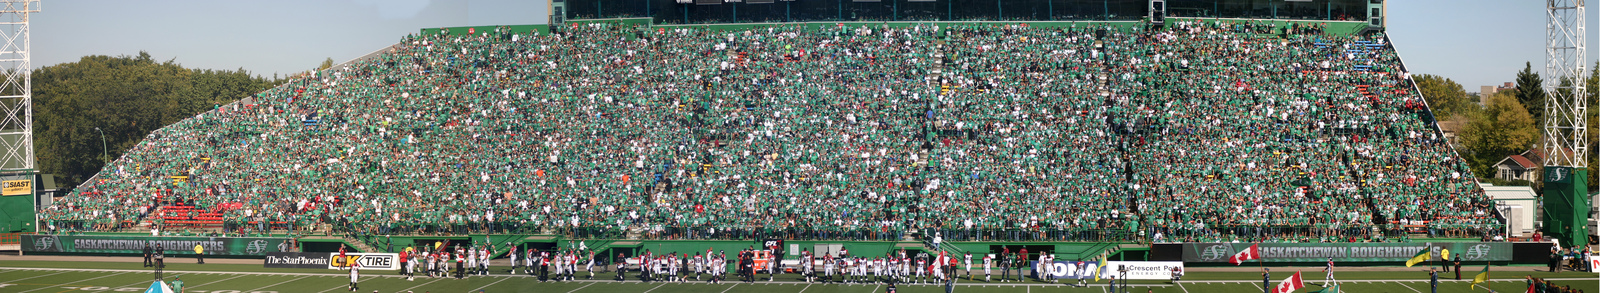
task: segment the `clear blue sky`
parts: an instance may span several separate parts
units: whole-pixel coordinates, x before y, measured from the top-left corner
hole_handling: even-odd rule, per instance
[[[142,49],[159,61],[174,60],[188,68],[231,69],[242,68],[264,76],[301,72],[315,67],[327,58],[342,62],[395,43],[401,38],[422,28],[453,26],[546,23],[548,15],[545,0],[281,0],[260,1],[238,0],[168,0],[146,1],[112,0],[43,0],[42,12],[32,15],[33,64],[35,68],[76,61],[87,55],[137,55]]]
[[[114,0],[44,0],[43,12],[33,16],[34,67],[75,61],[86,55],[134,55],[143,49],[161,61],[173,59],[189,68],[244,69],[266,76],[304,71],[331,57],[338,63],[378,49],[422,28],[450,26],[545,23],[546,0],[289,0],[263,1],[202,0],[142,1]],[[1389,30],[1401,54],[1415,73],[1438,74],[1455,80],[1474,92],[1481,86],[1509,81],[1530,60],[1537,71],[1542,72],[1545,18],[1543,1],[1519,0],[1407,0],[1390,2]],[[1597,48],[1600,8],[1589,2],[1590,48]],[[1600,53],[1591,51],[1588,58],[1594,60]]]
[[[1399,0],[1389,2],[1389,32],[1399,53],[1413,73],[1432,74],[1450,78],[1463,85],[1468,92],[1477,92],[1480,86],[1514,82],[1516,72],[1522,70],[1527,62],[1532,62],[1534,71],[1543,74],[1544,65],[1546,21],[1545,1],[1521,0],[1480,0],[1430,1]],[[1600,26],[1595,25],[1600,19],[1600,1],[1587,0],[1588,68],[1592,69],[1600,48]]]

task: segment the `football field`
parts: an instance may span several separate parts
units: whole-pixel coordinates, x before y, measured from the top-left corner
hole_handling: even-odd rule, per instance
[[[413,282],[399,277],[395,271],[363,271],[359,292],[567,292],[737,293],[886,292],[885,284],[827,284],[805,283],[795,275],[778,275],[777,280],[751,283],[729,282],[718,284],[691,281],[686,283],[643,283],[631,274],[627,282],[616,282],[612,273],[597,273],[595,280],[580,280],[564,282],[542,282],[533,276],[509,274],[504,267],[495,267],[491,276],[473,276],[461,279],[417,277]],[[348,275],[341,271],[306,269],[264,269],[257,265],[235,264],[201,264],[170,264],[164,275],[166,281],[182,278],[186,293],[291,293],[348,292]],[[135,263],[0,261],[0,292],[17,293],[46,292],[142,292],[154,278],[154,272]],[[1130,285],[1128,292],[1235,293],[1262,292],[1259,274],[1251,272],[1192,272],[1188,278],[1175,284],[1164,281],[1139,281]],[[1425,273],[1369,271],[1341,273],[1339,285],[1342,292],[1387,292],[1412,293],[1431,292]],[[1531,267],[1505,267],[1504,271],[1495,273],[1491,287],[1498,292],[1523,292],[1527,286],[1522,277],[1532,275],[1588,292],[1596,292],[1600,279],[1589,273],[1559,273],[1535,272]],[[953,292],[1113,292],[1104,281],[1084,287],[1038,282],[982,282],[980,275],[977,282],[961,281],[955,286]],[[1322,289],[1322,274],[1313,270],[1304,270],[1306,287],[1295,292],[1309,292]],[[1442,280],[1438,292],[1474,292],[1467,281]],[[899,284],[898,292],[945,292],[942,285]],[[1273,284],[1290,275],[1274,271]],[[1440,274],[1452,278],[1454,274]]]

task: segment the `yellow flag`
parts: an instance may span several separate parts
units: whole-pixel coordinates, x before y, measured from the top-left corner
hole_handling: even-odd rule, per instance
[[[1483,270],[1478,274],[1474,277],[1470,285],[1475,289],[1477,284],[1484,283],[1488,282],[1489,278],[1489,266],[1490,265],[1486,264]]]
[[[1411,258],[1406,261],[1406,266],[1411,267],[1417,263],[1426,262],[1431,255],[1430,249],[1425,247],[1422,251],[1419,252]]]

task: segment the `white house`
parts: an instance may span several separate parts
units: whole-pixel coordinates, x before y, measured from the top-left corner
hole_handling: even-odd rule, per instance
[[[1479,183],[1485,190],[1488,197],[1496,203],[1496,208],[1507,220],[1507,237],[1531,237],[1535,230],[1535,220],[1539,209],[1535,191],[1530,186],[1496,186],[1486,183]]]

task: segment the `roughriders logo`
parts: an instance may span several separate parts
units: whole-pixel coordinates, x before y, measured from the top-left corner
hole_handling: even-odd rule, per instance
[[[1227,244],[1215,244],[1217,245],[1212,245],[1199,249],[1198,254],[1201,261],[1216,261],[1225,259],[1231,256],[1231,252],[1232,248]]]
[[[33,244],[36,251],[59,251],[60,246],[58,238],[55,236],[48,236],[44,237],[36,238]]]
[[[1466,251],[1462,253],[1466,259],[1471,260],[1478,260],[1488,256],[1491,250],[1491,246],[1487,244],[1479,244],[1469,247]]]
[[[260,254],[264,252],[267,248],[267,240],[254,240],[247,244],[246,252],[250,254]]]

